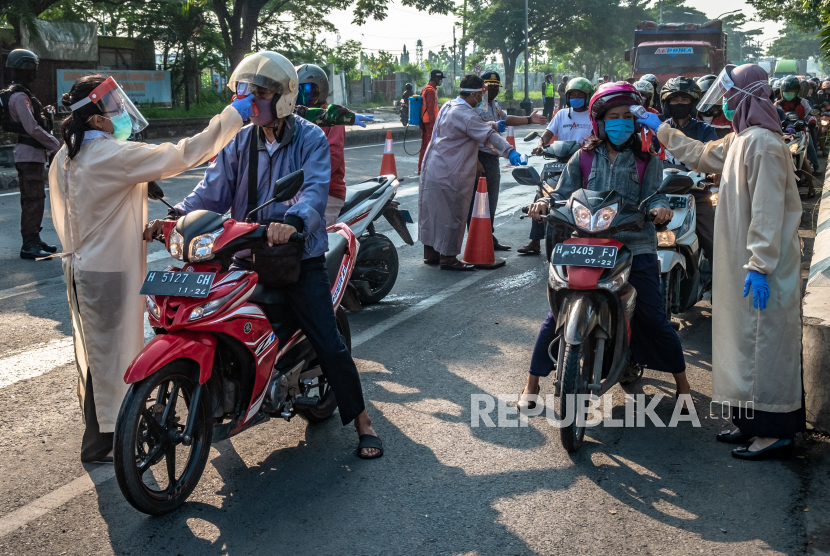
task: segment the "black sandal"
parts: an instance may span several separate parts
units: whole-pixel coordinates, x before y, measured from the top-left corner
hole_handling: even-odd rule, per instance
[[[369,434],[359,435],[359,444],[356,453],[357,456],[362,459],[375,459],[381,457],[384,453],[382,443],[379,437]],[[380,451],[377,454],[369,456],[365,456],[361,455],[361,449],[376,449]]]

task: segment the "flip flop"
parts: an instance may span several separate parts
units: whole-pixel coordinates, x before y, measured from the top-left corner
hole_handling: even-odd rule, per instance
[[[381,440],[377,436],[366,434],[359,436],[359,444],[356,453],[357,456],[362,459],[375,459],[383,456],[384,452]],[[378,454],[370,456],[365,456],[361,455],[361,449],[373,448],[379,450]]]

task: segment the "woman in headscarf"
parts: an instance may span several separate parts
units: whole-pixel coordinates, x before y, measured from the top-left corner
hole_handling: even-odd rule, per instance
[[[704,111],[719,102],[736,130],[721,140],[704,144],[694,140],[649,115],[638,121],[657,131],[658,140],[684,164],[706,173],[722,173],[720,197],[715,219],[714,268],[712,301],[713,343],[713,401],[731,409],[732,420],[739,430],[720,433],[717,440],[734,444],[750,444],[732,450],[733,457],[752,460],[790,453],[795,434],[806,430],[801,373],[801,324],[800,251],[797,231],[802,211],[791,154],[783,141],[777,111],[771,101],[767,73],[757,65],[727,66],[697,106]]]

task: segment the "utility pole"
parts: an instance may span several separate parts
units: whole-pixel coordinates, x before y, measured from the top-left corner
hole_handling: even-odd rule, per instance
[[[525,0],[525,38],[524,61],[524,99],[520,104],[520,108],[524,110],[526,115],[530,115],[532,109],[532,105],[529,99],[528,85],[529,81],[528,73],[529,69],[529,63],[528,52],[529,48],[528,15],[528,0]]]
[[[451,88],[453,91],[455,87],[456,77],[456,66],[457,54],[456,31],[456,27],[457,26],[453,25],[453,74]]]
[[[659,0],[659,23],[662,24],[663,24],[663,15],[662,0]]]
[[[461,56],[461,64],[462,74],[465,74],[466,70],[465,56],[466,52],[466,8],[467,0],[464,0],[463,5],[462,21]]]

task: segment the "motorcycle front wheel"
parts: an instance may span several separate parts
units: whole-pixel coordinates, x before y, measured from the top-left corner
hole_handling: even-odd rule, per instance
[[[585,422],[580,423],[580,415],[584,415],[584,408],[588,406],[588,397],[589,391],[587,387],[591,365],[583,355],[582,345],[566,344],[562,364],[562,383],[557,400],[558,420],[569,419],[568,425],[560,426],[560,435],[563,446],[569,454],[575,452],[582,446],[585,433]],[[586,340],[586,353],[593,353],[593,340]]]
[[[198,383],[198,376],[191,364],[183,360],[175,360],[144,380],[132,385],[123,401],[115,428],[114,465],[117,481],[122,493],[130,504],[139,511],[152,515],[163,515],[180,507],[195,488],[204,470],[209,454],[213,430],[210,402],[211,397],[205,384],[199,397],[197,408],[191,403]],[[191,415],[195,418],[190,446],[185,445],[181,437]]]
[[[391,240],[385,235],[376,233],[367,237],[362,240],[355,267],[352,276],[352,280],[365,280],[369,286],[369,293],[358,290],[361,303],[365,305],[379,302],[392,290],[397,278],[399,267],[399,262],[397,250]],[[362,252],[369,253],[364,258],[360,256]],[[378,250],[378,243],[385,244]]]

